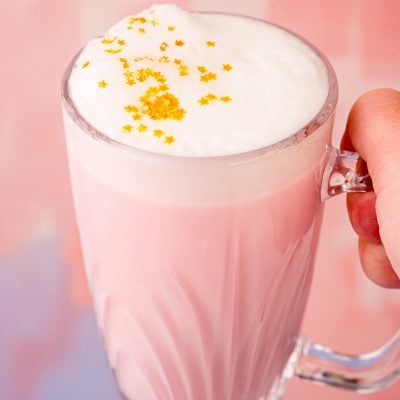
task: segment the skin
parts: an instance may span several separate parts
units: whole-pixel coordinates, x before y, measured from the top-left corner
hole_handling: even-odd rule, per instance
[[[342,142],[342,149],[356,150],[366,162],[374,187],[374,192],[362,193],[352,193],[347,195],[347,207],[351,223],[359,238],[360,261],[367,276],[373,281],[382,286],[389,288],[400,288],[400,138],[400,92],[392,89],[378,89],[366,93],[357,100],[351,110]]]

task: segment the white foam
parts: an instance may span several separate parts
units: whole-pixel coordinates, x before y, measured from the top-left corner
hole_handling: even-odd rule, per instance
[[[156,5],[134,17],[147,20],[136,20],[130,24],[130,17],[125,18],[109,30],[104,36],[111,39],[116,38],[111,44],[103,43],[103,37],[94,39],[88,43],[78,58],[69,80],[71,96],[82,116],[96,128],[111,138],[137,148],[158,153],[191,157],[235,154],[267,146],[292,135],[313,118],[321,108],[328,94],[328,79],[326,67],[321,59],[305,44],[285,31],[264,23],[234,16],[188,13],[172,5]],[[160,116],[146,114],[140,99],[149,87],[161,85],[152,78],[138,83],[138,71],[142,68],[149,68],[164,74],[169,90],[160,91],[157,95],[172,94],[180,101],[179,108],[186,110],[182,119],[156,119]],[[197,69],[203,65],[208,71],[217,74],[217,80],[202,81],[201,77],[206,75]],[[134,113],[126,111],[127,104],[137,106],[142,120],[133,120]],[[197,101],[209,93],[219,97],[203,106]],[[182,60],[187,69],[188,75],[179,75],[179,65],[174,63],[174,59]],[[164,63],[147,59],[135,62],[135,58],[147,57],[158,60],[163,56],[167,56],[170,62]],[[124,74],[131,70],[136,83],[132,85],[127,84]],[[154,130],[162,130],[164,134],[160,137],[154,136]],[[130,68],[125,68],[120,58],[128,60]],[[169,44],[164,52],[159,48],[162,42]],[[164,143],[167,136],[174,139],[173,144]],[[148,129],[143,132],[137,131],[141,123]],[[233,67],[229,72],[223,69],[224,63]],[[123,126],[132,126],[131,132],[124,132]],[[108,84],[105,88],[97,86],[103,80]],[[175,45],[176,40],[185,41],[182,46]],[[216,43],[214,47],[206,45],[208,40]],[[229,96],[230,101],[224,102],[219,98]],[[112,49],[120,52],[113,54],[104,51]],[[118,44],[118,40],[123,40],[126,44]],[[82,67],[88,61],[89,65]]]

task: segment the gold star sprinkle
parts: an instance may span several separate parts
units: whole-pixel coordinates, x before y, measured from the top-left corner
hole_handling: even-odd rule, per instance
[[[122,51],[122,48],[111,48],[109,49],[105,49],[105,53],[106,52],[110,54],[116,54]]]
[[[232,101],[232,98],[229,96],[222,96],[224,97],[220,97],[220,100],[224,102],[228,102]]]
[[[101,88],[106,88],[107,86],[107,82],[104,80],[102,80],[98,82],[98,87]]]
[[[138,112],[138,108],[135,106],[132,105],[128,105],[124,107],[125,111],[130,112],[128,113],[134,112]]]
[[[210,93],[206,95],[206,98],[210,100],[216,100],[217,98],[217,96],[211,93]]]
[[[130,65],[127,59],[125,58],[119,58],[119,61],[122,63],[122,67],[125,69],[129,69],[130,67]]]
[[[161,137],[165,134],[163,130],[157,129],[158,130],[154,130],[153,136],[160,138]]]
[[[205,97],[203,97],[197,100],[198,101],[200,105],[205,106],[203,105],[208,105],[210,104],[210,100]]]
[[[172,145],[175,141],[175,140],[174,136],[167,136],[164,141],[165,144]]]
[[[164,56],[160,57],[158,61],[161,63],[169,63],[170,61],[168,57],[167,56]]]
[[[175,43],[176,46],[182,46],[186,43],[182,40],[176,40]]]
[[[175,58],[173,62],[175,62],[173,63],[178,65],[182,63],[182,60],[178,59]]]
[[[130,133],[132,131],[133,127],[132,125],[125,125],[122,127],[122,131],[128,133]]]
[[[203,66],[198,66],[197,68],[199,72],[204,73],[208,72],[207,71],[207,69]]]
[[[144,34],[146,32],[144,28],[139,28],[138,31],[139,33]]]
[[[138,131],[141,133],[147,131],[147,126],[146,126],[142,124],[141,123],[138,127]]]
[[[159,47],[160,47],[161,52],[162,51],[166,51],[167,47],[169,47],[168,43],[164,42],[162,42]]]
[[[185,76],[189,75],[189,70],[187,66],[180,64],[179,67],[179,72],[180,76]]]
[[[212,81],[210,80],[215,80],[217,79],[217,75],[215,73],[209,72],[205,74],[200,77],[200,81],[207,82]]]
[[[126,44],[125,40],[120,39],[117,41],[118,45],[122,45],[121,46]]]
[[[232,70],[234,68],[229,64],[223,64],[223,70],[228,71]]]
[[[132,25],[137,22],[143,24],[147,22],[146,18],[140,17],[130,17],[129,24]]]
[[[109,38],[105,37],[104,39],[103,37],[102,43],[106,44],[110,44],[114,42],[116,39],[116,37],[112,38]]]
[[[215,47],[216,43],[215,41],[207,41],[206,44],[208,47]]]
[[[81,67],[83,69],[89,66],[90,62],[91,61],[87,61],[84,63],[83,64]]]
[[[154,26],[158,24],[158,20],[157,19],[153,19],[152,21],[151,19],[151,24]]]
[[[135,114],[132,116],[133,120],[138,121],[136,120],[141,120],[142,118],[143,117],[139,114]]]
[[[174,31],[175,30],[175,26],[170,25],[169,27],[168,25],[168,30],[170,31]]]

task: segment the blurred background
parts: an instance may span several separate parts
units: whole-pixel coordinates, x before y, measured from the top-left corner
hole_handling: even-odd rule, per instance
[[[81,255],[73,213],[60,110],[60,80],[68,61],[86,41],[104,30],[123,16],[140,11],[154,3],[142,0],[18,0],[11,2],[1,0],[0,7],[1,60],[0,65],[0,392],[0,398],[6,400],[115,400],[119,399],[98,338],[82,266]],[[339,78],[340,96],[334,140],[338,144],[350,106],[363,91],[378,87],[400,88],[400,2],[395,0],[183,0],[177,3],[191,10],[213,10],[239,13],[269,20],[296,31],[314,43],[330,58]],[[323,344],[351,353],[370,351],[388,339],[400,326],[400,292],[386,290],[373,285],[364,277],[358,262],[357,243],[345,213],[345,197],[339,197],[328,202],[317,261],[315,278],[304,324],[305,333]],[[289,385],[286,400],[398,400],[400,396],[400,383],[380,393],[360,396],[293,380]]]

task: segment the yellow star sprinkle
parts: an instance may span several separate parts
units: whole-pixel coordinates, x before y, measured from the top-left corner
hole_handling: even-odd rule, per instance
[[[229,102],[233,99],[229,96],[222,96],[224,97],[220,97],[220,100],[224,102]]]
[[[160,138],[161,137],[165,134],[163,130],[157,129],[155,130],[154,131],[153,136]]]
[[[210,100],[216,100],[217,98],[217,96],[211,93],[210,93],[206,95],[206,98]]]
[[[120,39],[117,41],[118,45],[122,45],[121,46],[126,44],[125,40]]]
[[[208,72],[207,71],[207,69],[203,66],[198,66],[197,68],[199,72],[204,73]]]
[[[228,71],[232,70],[234,68],[229,64],[223,64],[223,70]]]
[[[130,67],[130,65],[127,59],[125,58],[119,58],[119,61],[122,63],[122,67],[125,69],[129,69]]]
[[[167,136],[164,141],[165,144],[172,145],[175,141],[175,140],[174,136]]]
[[[90,62],[91,61],[87,61],[80,67],[83,69],[89,66]]]
[[[164,56],[160,57],[158,61],[161,63],[169,63],[170,61],[168,57],[167,56]]]
[[[173,63],[178,65],[182,63],[182,60],[178,59],[175,58],[173,62],[175,62]]]
[[[132,130],[133,126],[131,125],[125,125],[122,127],[122,131],[125,132],[130,133]]]
[[[215,41],[207,41],[206,44],[208,47],[215,47],[216,43]]]
[[[186,43],[182,40],[176,40],[175,43],[176,46],[182,46]]]
[[[109,38],[105,37],[104,39],[103,37],[102,43],[106,44],[110,44],[114,42],[116,39],[116,37],[112,38]]]
[[[205,106],[203,105],[208,105],[210,104],[210,100],[205,97],[203,97],[197,100],[198,101],[200,105]]]
[[[105,53],[106,52],[110,54],[116,54],[122,51],[122,48],[111,48],[109,49],[105,49]]]
[[[212,80],[216,80],[217,79],[217,75],[215,73],[209,72],[205,74],[200,77],[200,80],[204,82],[208,82]]]
[[[143,24],[147,22],[146,18],[140,17],[130,17],[129,24],[132,25],[137,22]]]
[[[158,24],[158,20],[156,19],[152,19],[154,20],[151,20],[152,25],[154,26]]]
[[[139,114],[135,114],[132,116],[133,120],[137,121],[135,120],[141,120],[142,118],[143,117]]]
[[[135,106],[132,105],[128,105],[124,107],[125,111],[130,112],[128,113],[134,112],[138,112],[138,108]]]
[[[101,88],[106,88],[107,86],[107,82],[104,80],[102,80],[98,82],[98,87]]]
[[[185,76],[189,75],[188,68],[187,66],[181,64],[180,66],[179,64],[179,72],[180,76]]]
[[[147,131],[147,126],[146,126],[142,124],[141,123],[138,127],[138,131],[141,133]]]
[[[161,52],[162,51],[166,51],[167,47],[169,47],[168,43],[164,42],[162,42],[159,47],[160,47]]]
[[[146,32],[144,28],[139,28],[138,31],[139,33],[144,34]]]
[[[168,25],[168,30],[170,31],[174,31],[175,30],[175,26],[170,25],[169,27]]]

